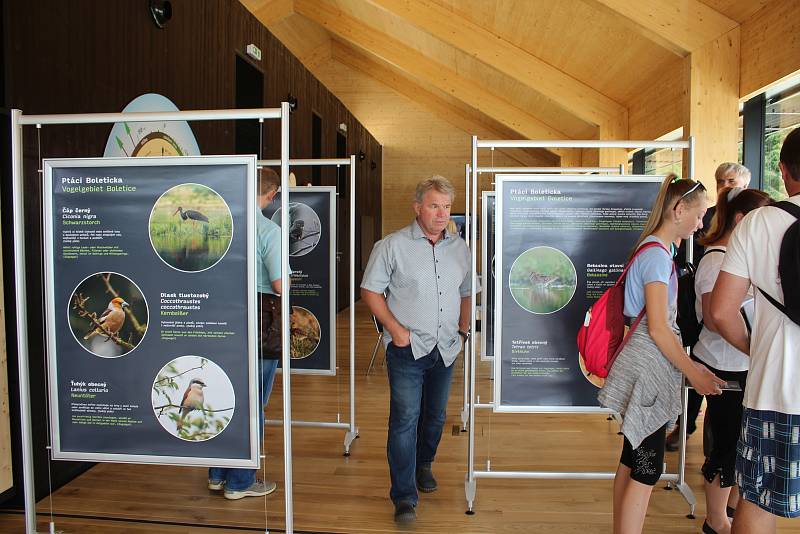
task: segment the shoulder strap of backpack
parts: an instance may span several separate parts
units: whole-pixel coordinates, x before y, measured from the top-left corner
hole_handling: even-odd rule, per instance
[[[632,265],[635,259],[642,253],[646,250],[650,248],[659,247],[666,252],[671,256],[671,253],[659,242],[650,242],[640,245],[640,246],[625,266],[620,276],[614,285],[620,285],[624,280],[629,269]],[[673,263],[673,269],[674,267],[674,261]]]
[[[610,366],[627,343],[629,339],[636,329],[646,313],[646,304],[637,316],[633,323],[631,325],[622,342],[617,348],[608,365],[609,369]],[[646,245],[652,245],[659,246],[669,254],[672,254],[664,247],[659,243],[655,243],[651,242]],[[670,279],[675,272],[675,262],[672,260],[672,270],[670,277]],[[630,263],[632,263],[633,259],[646,247],[642,246],[637,252],[632,259]]]
[[[800,325],[800,312],[791,310],[777,300],[762,289],[758,288],[762,295],[775,307],[797,324]],[[800,219],[800,206],[788,201],[781,201],[772,205],[794,216],[795,218]]]
[[[786,201],[781,201],[772,205],[794,216],[795,218],[800,219],[800,206],[792,202]]]

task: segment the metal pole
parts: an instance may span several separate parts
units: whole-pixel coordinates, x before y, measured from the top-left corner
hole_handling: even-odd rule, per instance
[[[506,173],[510,174],[519,173],[557,173],[561,174],[566,173],[621,173],[619,167],[478,167],[477,171],[479,174],[486,173]]]
[[[463,432],[467,430],[467,423],[469,418],[468,407],[468,382],[469,376],[467,350],[468,348],[465,344],[464,351],[463,374],[463,384],[461,420],[462,425],[460,430]],[[465,168],[465,207],[466,225],[465,229],[467,246],[470,247],[471,243],[470,220],[470,165],[466,163]]]
[[[289,162],[290,167],[295,166],[314,166],[351,165],[351,159],[345,158],[321,158],[319,159],[290,159]],[[272,167],[280,167],[281,159],[268,159],[266,160],[257,160],[257,165],[263,167],[263,166]]]
[[[29,373],[29,359],[27,317],[27,296],[25,254],[24,231],[26,227],[24,213],[24,185],[21,111],[14,108],[11,112],[11,143],[12,155],[14,243],[16,324],[20,412],[21,420],[23,476],[26,532],[30,534],[36,533],[36,510],[33,456],[33,440],[32,436]]]
[[[689,148],[689,141],[659,141],[637,140],[601,141],[597,140],[483,140],[478,142],[478,148],[632,148],[665,148],[684,149]]]
[[[619,173],[620,175],[624,175],[625,173],[625,165],[622,163],[620,163],[619,166]]]
[[[476,370],[474,344],[471,336],[469,350],[465,350],[465,358],[468,358],[471,371],[468,390],[469,402],[469,412],[468,423],[469,427],[468,438],[468,469],[465,490],[467,502],[467,514],[474,514],[473,507],[476,491],[476,485],[474,465],[475,441],[474,423],[475,409],[475,374]],[[476,291],[476,249],[472,246],[471,255],[471,295],[470,318],[470,331],[474,334],[476,327],[475,309],[474,302]],[[471,173],[473,193],[473,209],[477,193],[477,155],[478,141],[477,136],[472,136],[472,150]],[[474,225],[472,231],[473,242],[476,237]],[[495,358],[499,358],[499,354],[495,354]]]
[[[355,259],[356,187],[356,172],[355,155],[351,155],[349,160],[350,170],[350,226],[349,230],[350,244],[350,252],[349,278],[350,292],[349,315],[349,343],[350,349],[349,353],[350,385],[350,429],[345,438],[345,455],[349,455],[350,444],[358,435],[355,416]]]
[[[281,118],[281,110],[277,108],[254,108],[252,109],[202,110],[186,111],[104,113],[70,114],[32,115],[20,117],[19,125],[96,124],[122,122],[186,121],[226,120],[249,119],[274,119]]]
[[[289,125],[290,111],[288,102],[281,102],[281,164],[280,168],[281,180],[281,288],[282,347],[283,424],[285,495],[285,533],[293,534],[292,454],[291,378],[290,339],[290,304],[289,293],[290,289],[289,278],[289,176]]]

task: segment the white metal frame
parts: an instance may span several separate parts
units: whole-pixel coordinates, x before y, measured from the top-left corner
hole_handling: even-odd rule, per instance
[[[289,104],[283,101],[280,108],[181,111],[37,115],[26,116],[18,109],[11,110],[11,145],[14,240],[16,328],[19,385],[26,534],[36,534],[36,504],[35,497],[29,373],[29,357],[27,311],[27,274],[25,266],[25,247],[24,234],[25,224],[24,201],[23,145],[22,126],[35,126],[65,124],[103,124],[123,122],[182,121],[257,119],[262,123],[266,119],[277,119],[281,121],[281,142],[280,163],[281,187],[285,192],[289,187]],[[284,451],[285,533],[293,534],[292,449],[291,424],[283,424]],[[289,272],[288,194],[282,197],[282,272]],[[291,373],[282,373],[284,421],[291,421]],[[289,299],[282,299],[282,336],[289,339]],[[285,342],[282,349],[282,361],[285,368],[290,368],[290,346]],[[282,294],[288,294],[289,280],[285,275],[282,279]],[[54,531],[55,527],[51,521],[49,530]]]
[[[349,457],[352,444],[359,434],[355,414],[355,277],[355,210],[356,188],[356,174],[355,154],[348,158],[334,159],[295,159],[289,160],[289,166],[350,166],[350,229],[349,233],[350,247],[350,261],[349,284],[350,289],[349,322],[349,422],[326,422],[291,420],[291,426],[342,429],[346,431],[344,439],[344,455]],[[256,165],[263,166],[280,166],[280,160],[259,160]],[[334,328],[330,338],[335,350],[336,338],[336,329]],[[280,425],[283,421],[277,420],[267,420],[265,424],[274,425]],[[330,283],[336,283],[334,278]],[[331,305],[335,307],[335,301]]]
[[[496,408],[497,397],[493,398],[492,403],[477,405],[475,401],[475,389],[476,349],[474,343],[470,343],[469,350],[465,349],[465,366],[469,364],[469,379],[468,396],[469,402],[467,419],[469,428],[467,462],[467,473],[465,479],[465,495],[467,503],[467,513],[472,515],[477,488],[477,478],[566,479],[580,479],[584,480],[613,479],[615,473],[586,472],[496,471],[475,469],[475,408]],[[691,137],[685,141],[609,141],[587,140],[551,141],[541,140],[480,140],[474,135],[472,139],[471,170],[471,188],[472,212],[477,211],[478,179],[478,169],[477,160],[479,148],[623,148],[631,149],[646,148],[667,148],[688,150],[689,164],[689,178],[693,178],[695,173],[695,140]],[[685,423],[680,430],[681,434],[678,473],[664,473],[660,479],[667,481],[669,487],[675,487],[686,498],[692,516],[696,505],[696,499],[691,489],[685,481],[686,443]],[[470,325],[473,332],[476,326],[475,297],[477,293],[477,249],[471,246],[471,291],[472,299]],[[684,386],[682,392],[682,404],[683,420],[685,421],[688,396],[688,389]],[[691,251],[692,245],[691,239],[687,244],[687,260],[692,261]],[[579,413],[585,410],[557,410],[562,412]],[[472,227],[472,242],[476,240],[476,228]],[[599,413],[603,408],[592,409],[590,413]],[[554,410],[545,410],[551,414]]]

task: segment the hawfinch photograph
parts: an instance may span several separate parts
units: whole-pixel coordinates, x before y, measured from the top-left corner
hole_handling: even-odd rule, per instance
[[[135,349],[145,336],[148,324],[148,306],[140,289],[131,279],[117,273],[103,272],[93,274],[81,281],[74,290],[69,301],[68,321],[74,338],[84,349],[96,356],[106,358],[114,358],[126,355]]]

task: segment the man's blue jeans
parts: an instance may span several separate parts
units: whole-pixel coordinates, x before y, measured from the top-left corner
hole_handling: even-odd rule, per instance
[[[437,348],[422,358],[415,360],[410,346],[399,348],[390,343],[387,348],[387,361],[390,389],[390,410],[387,446],[387,456],[390,470],[391,482],[390,498],[395,504],[406,501],[416,505],[418,498],[416,483],[416,467],[429,467],[434,459],[446,418],[446,411],[453,366],[445,367]]]
[[[209,469],[208,480],[225,481],[225,489],[235,491],[243,490],[249,487],[255,482],[257,470],[253,469],[219,468],[215,467]],[[278,360],[265,359],[259,359],[260,381],[260,402],[259,404],[262,408],[260,412],[260,442],[263,443],[264,429],[264,409],[267,405],[272,388],[278,363]]]

